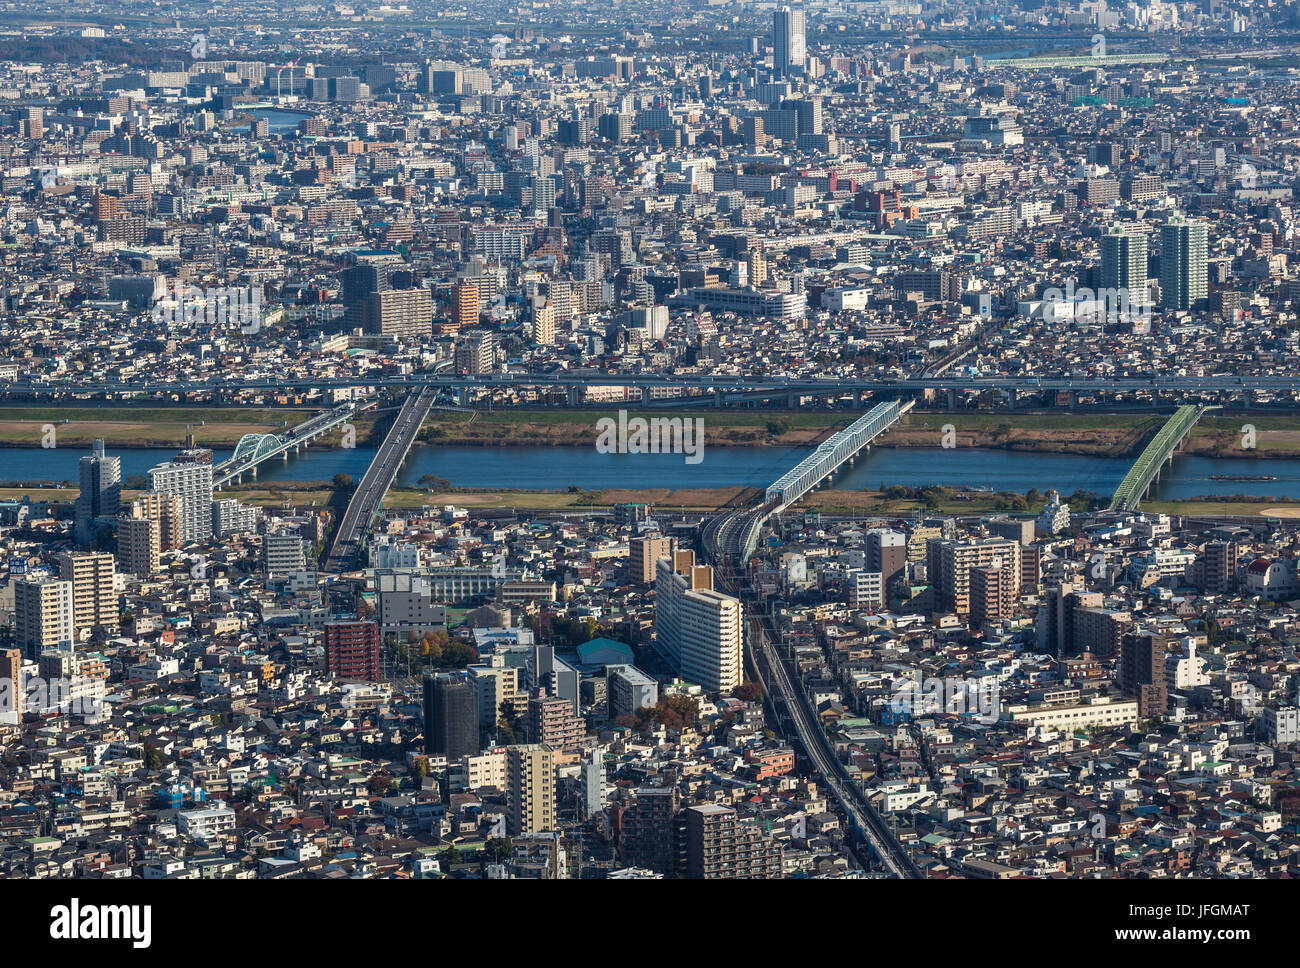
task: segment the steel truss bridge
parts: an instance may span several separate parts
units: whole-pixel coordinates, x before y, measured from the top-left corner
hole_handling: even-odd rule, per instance
[[[1152,483],[1158,480],[1161,468],[1167,462],[1171,464],[1176,450],[1209,407],[1184,405],[1177,409],[1139,456],[1114,493],[1109,507],[1111,511],[1135,510],[1146,495]]]
[[[290,453],[298,454],[313,440],[346,423],[364,408],[350,402],[324,413],[318,414],[282,435],[257,433],[246,434],[241,437],[232,456],[214,467],[213,486],[219,488],[232,482],[239,483],[246,474],[256,478],[257,466],[275,457],[281,457],[287,462]]]

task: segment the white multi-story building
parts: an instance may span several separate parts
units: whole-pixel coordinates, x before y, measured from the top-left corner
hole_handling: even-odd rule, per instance
[[[1182,655],[1166,657],[1166,677],[1168,688],[1172,690],[1187,690],[1210,684],[1210,676],[1205,672],[1206,660],[1197,654],[1196,638],[1188,637],[1182,640]]]
[[[188,811],[179,811],[176,816],[177,832],[198,841],[208,841],[222,834],[232,832],[235,828],[236,813],[224,803],[215,803],[209,807]]]
[[[881,607],[883,603],[883,575],[879,572],[860,570],[854,570],[849,573],[847,584],[848,601],[851,606],[858,608]]]
[[[656,569],[655,629],[660,648],[678,668],[683,678],[711,693],[730,691],[740,685],[742,677],[743,639],[742,605],[739,600],[713,590],[712,568],[695,565],[693,551],[678,551],[673,560],[659,559]]]
[[[211,463],[174,461],[158,465],[148,471],[149,489],[156,492],[178,494],[182,499],[182,517],[181,538],[184,543],[203,541],[212,537],[212,519],[213,469]]]
[[[263,548],[266,573],[268,578],[280,577],[304,570],[306,563],[306,542],[298,533],[265,534],[263,541]]]
[[[69,580],[38,579],[34,580],[18,580],[13,583],[14,597],[14,628],[15,644],[24,650],[33,659],[46,649],[72,650],[75,634],[75,619],[73,582]]]
[[[1271,744],[1286,744],[1300,742],[1300,707],[1283,707],[1279,708],[1265,707],[1261,715],[1261,721],[1267,741]]]

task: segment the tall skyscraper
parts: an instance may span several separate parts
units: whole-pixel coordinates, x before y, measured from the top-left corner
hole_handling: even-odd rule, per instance
[[[74,638],[83,631],[99,628],[110,634],[117,634],[119,623],[116,596],[114,589],[115,561],[113,555],[106,553],[76,552],[60,554],[59,558],[60,578],[72,584],[74,619]]]
[[[184,543],[203,541],[212,537],[212,467],[210,463],[172,461],[156,466],[148,471],[150,490],[180,496],[182,504],[181,524],[179,538]]]
[[[120,457],[106,457],[103,439],[96,439],[93,444],[92,454],[81,458],[79,463],[80,479],[80,492],[75,505],[75,538],[79,545],[89,545],[94,537],[94,523],[97,519],[116,517],[119,512],[121,487],[121,472]]]
[[[47,649],[72,650],[75,641],[74,622],[73,587],[71,581],[48,579],[35,580],[21,580],[13,582],[14,596],[14,640],[28,658],[36,659]]]
[[[464,676],[456,674],[426,674],[424,681],[425,748],[428,754],[445,755],[450,761],[464,755],[476,754],[479,750],[479,721],[478,698],[473,688]]]
[[[1195,308],[1206,299],[1208,291],[1208,231],[1206,222],[1188,219],[1182,215],[1173,215],[1161,228],[1160,284],[1161,288],[1161,308],[1165,310],[1185,310]]]
[[[806,59],[805,26],[805,11],[792,9],[787,5],[774,12],[773,24],[774,72],[779,78],[803,73]]]
[[[1100,289],[1122,291],[1127,294],[1130,304],[1144,302],[1147,286],[1147,268],[1148,248],[1146,236],[1130,227],[1117,225],[1110,228],[1101,238]]]
[[[555,830],[555,774],[553,753],[543,745],[508,746],[506,756],[507,792],[507,833],[511,836]]]
[[[656,580],[655,628],[660,647],[677,666],[683,678],[700,686],[708,693],[726,692],[740,685],[743,669],[743,609],[740,600],[713,590],[712,568],[695,565],[692,551],[677,551],[671,560],[664,558],[657,561]]]

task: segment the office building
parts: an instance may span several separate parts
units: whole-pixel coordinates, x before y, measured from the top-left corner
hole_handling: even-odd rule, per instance
[[[742,606],[739,600],[713,590],[712,568],[695,565],[693,551],[677,551],[672,559],[658,559],[656,573],[655,629],[659,647],[677,667],[683,678],[700,686],[708,693],[726,692],[740,685],[743,668],[743,637]]]
[[[178,495],[182,503],[179,541],[183,544],[206,541],[212,537],[212,519],[213,469],[211,463],[172,460],[148,470],[149,491]]]
[[[73,584],[66,579],[14,580],[14,642],[28,658],[35,659],[46,649],[71,651],[75,642]]]
[[[524,834],[539,833],[555,829],[555,778],[553,752],[540,744],[507,747],[506,756],[507,832],[512,837]]]
[[[121,488],[121,472],[120,457],[106,457],[103,439],[95,439],[91,456],[83,456],[79,462],[79,494],[75,504],[75,537],[78,545],[87,546],[93,541],[96,522],[104,518],[115,518],[119,512]]]
[[[1160,282],[1161,294],[1161,308],[1167,311],[1196,309],[1206,299],[1208,292],[1208,230],[1205,222],[1189,219],[1181,215],[1173,215],[1161,228]]]
[[[117,599],[114,587],[115,577],[115,558],[110,553],[73,552],[59,555],[60,579],[72,584],[74,638],[80,637],[81,633],[99,629],[114,636],[119,630]]]
[[[806,62],[806,16],[804,11],[784,6],[774,12],[773,19],[773,70],[776,77],[788,77],[803,73]]]
[[[424,685],[425,753],[444,755],[449,760],[479,752],[479,720],[478,701],[473,688],[463,675],[425,673]]]
[[[381,678],[380,665],[380,641],[378,623],[370,621],[345,621],[341,622],[327,622],[323,627],[326,671],[341,678],[377,681]]]

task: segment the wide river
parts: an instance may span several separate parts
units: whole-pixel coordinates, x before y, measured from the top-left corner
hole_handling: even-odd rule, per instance
[[[416,446],[399,476],[399,483],[413,485],[428,473],[446,479],[455,487],[561,490],[574,485],[587,489],[614,488],[716,488],[736,485],[767,486],[807,453],[806,449],[735,447],[705,449],[702,462],[689,466],[682,455],[620,455],[599,453],[592,447],[502,447]],[[835,477],[835,488],[864,489],[887,485],[964,485],[1019,493],[1054,488],[1066,494],[1080,488],[1109,496],[1127,471],[1130,459],[972,449],[877,448]],[[1246,494],[1300,499],[1300,459],[1229,459],[1178,456],[1155,490],[1155,498],[1172,499],[1211,494]],[[349,450],[311,450],[286,462],[276,459],[259,468],[260,482],[327,481],[341,471],[360,479],[374,454],[372,447]],[[82,449],[0,448],[0,481],[76,481]],[[175,454],[173,449],[109,449],[122,459],[123,476],[141,474]],[[1272,481],[1212,481],[1211,475],[1274,476]],[[230,451],[218,451],[218,461]]]

